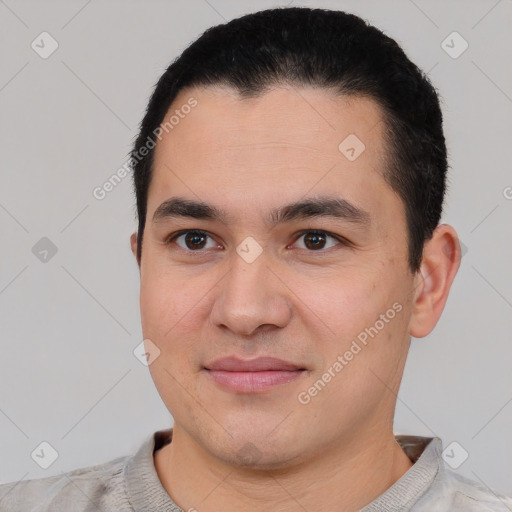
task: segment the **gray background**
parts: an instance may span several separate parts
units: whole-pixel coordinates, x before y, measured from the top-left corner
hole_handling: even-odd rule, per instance
[[[2,230],[0,284],[1,331],[0,388],[0,482],[47,476],[132,453],[152,431],[170,426],[172,419],[154,388],[148,370],[132,353],[142,339],[138,306],[138,269],[129,248],[129,236],[136,228],[134,203],[129,176],[101,201],[93,198],[92,190],[106,181],[124,162],[153,85],[166,66],[207,27],[251,11],[284,4],[273,2],[221,1],[100,1],[36,2],[0,0],[0,126],[1,156],[0,221]],[[429,74],[442,95],[451,168],[450,187],[443,221],[454,225],[467,249],[443,316],[433,333],[425,339],[414,340],[398,400],[395,432],[442,437],[445,446],[456,440],[470,455],[457,471],[500,491],[512,494],[512,343],[512,272],[511,201],[512,81],[511,1],[403,1],[321,1],[313,5],[346,10],[363,16],[401,43],[410,57]],[[50,443],[60,456],[44,471],[29,456],[42,440]],[[51,56],[43,60],[30,45],[45,30],[60,44]],[[455,30],[470,44],[459,58],[451,58],[440,44]],[[31,250],[45,236],[57,247],[57,253],[42,263]],[[460,51],[460,38],[445,43]]]

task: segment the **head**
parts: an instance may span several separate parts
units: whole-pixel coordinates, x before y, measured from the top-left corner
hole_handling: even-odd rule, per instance
[[[141,310],[143,333],[161,352],[150,368],[155,383],[177,426],[212,455],[235,464],[247,464],[247,443],[254,445],[252,466],[276,467],[310,458],[345,439],[354,450],[370,431],[391,429],[398,390],[411,336],[423,337],[433,329],[443,309],[460,260],[460,249],[454,229],[440,224],[447,171],[447,157],[438,97],[431,84],[394,41],[356,16],[337,11],[290,7],[254,13],[208,30],[171,64],[156,85],[132,152],[139,228],[130,241],[141,273]],[[233,354],[244,360],[268,355],[291,362],[304,370],[291,381],[257,393],[232,392],[212,381],[208,368],[215,359]]]

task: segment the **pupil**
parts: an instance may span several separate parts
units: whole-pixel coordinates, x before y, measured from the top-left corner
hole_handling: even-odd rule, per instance
[[[309,248],[317,249],[323,247],[325,240],[325,239],[324,235],[313,233],[306,235],[305,240],[306,246]]]
[[[189,244],[193,246],[192,248],[202,248],[205,244],[205,238],[207,238],[203,235],[198,233],[191,232],[186,234],[186,242],[190,249],[191,248]]]

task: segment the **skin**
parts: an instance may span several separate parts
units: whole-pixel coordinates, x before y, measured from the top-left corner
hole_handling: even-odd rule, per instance
[[[140,270],[141,286],[140,300],[143,334],[159,348],[160,355],[150,366],[151,375],[164,402],[174,418],[173,441],[154,454],[156,471],[166,491],[180,507],[207,512],[219,510],[332,511],[356,511],[377,498],[413,465],[393,437],[393,415],[411,337],[424,337],[434,328],[442,312],[461,259],[458,237],[451,225],[439,225],[425,246],[421,269],[413,275],[409,268],[404,204],[382,177],[387,151],[383,138],[383,114],[371,99],[339,97],[326,90],[283,86],[252,99],[243,99],[227,87],[196,88],[182,91],[169,110],[179,109],[192,95],[199,104],[157,143],[153,177],[150,187]],[[260,394],[243,394],[223,389],[212,381],[202,367],[217,358],[230,355],[248,360],[265,354],[290,361],[308,369],[299,378]],[[271,227],[265,222],[270,210],[308,197],[341,197],[369,213],[369,224],[364,226],[342,219],[326,217],[296,220]],[[299,393],[310,388],[365,329],[371,326],[396,302],[403,307],[307,405],[297,400]],[[152,223],[153,213],[164,200],[178,196],[223,208],[229,216],[225,221],[179,218]],[[183,229],[199,229],[208,233],[207,245],[198,251],[183,237],[166,246],[169,235]],[[366,148],[355,161],[349,161],[337,147],[350,134],[356,134]],[[351,241],[348,246],[326,235],[324,246],[311,246],[300,232],[309,229],[323,230]],[[264,250],[254,262],[248,264],[235,250],[250,235]],[[131,237],[132,252],[137,255],[136,232]]]

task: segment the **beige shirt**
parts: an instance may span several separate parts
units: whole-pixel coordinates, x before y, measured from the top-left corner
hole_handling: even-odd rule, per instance
[[[0,512],[184,512],[172,499],[162,486],[155,469],[153,456],[155,451],[172,441],[172,429],[155,432],[145,441],[135,455],[118,458],[103,464],[75,470],[61,475],[34,480],[16,482],[0,485]],[[396,435],[396,439],[414,464],[395,484],[364,508],[360,512],[424,512],[466,512],[481,511],[506,512],[512,510],[512,499],[501,495],[448,469],[443,460],[441,439]]]

